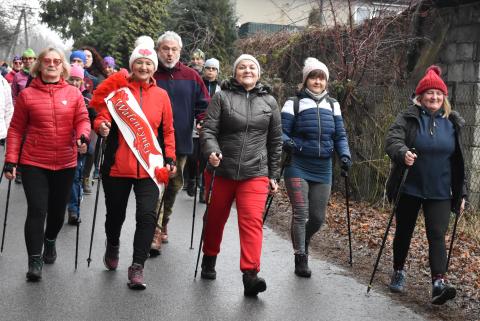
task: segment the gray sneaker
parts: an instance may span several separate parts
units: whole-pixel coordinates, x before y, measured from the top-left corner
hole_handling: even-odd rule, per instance
[[[403,270],[394,270],[394,271],[391,278],[391,282],[389,286],[390,291],[394,293],[404,293],[405,291],[406,277],[406,272]]]

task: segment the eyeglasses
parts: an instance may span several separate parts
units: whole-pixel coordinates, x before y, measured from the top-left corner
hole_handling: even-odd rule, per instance
[[[213,71],[218,69],[214,67],[204,67],[204,69]]]
[[[57,58],[54,59],[50,58],[43,58],[42,63],[47,66],[51,65],[53,63],[54,66],[59,66],[62,62],[62,60]]]
[[[20,65],[23,63],[20,61],[16,61],[12,63],[16,65]]]

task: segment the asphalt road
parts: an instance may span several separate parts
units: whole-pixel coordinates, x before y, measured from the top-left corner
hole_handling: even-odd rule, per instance
[[[267,291],[254,298],[245,298],[239,267],[239,242],[235,211],[233,210],[225,231],[222,249],[217,261],[217,280],[209,281],[193,278],[204,204],[197,211],[194,250],[189,249],[193,199],[187,196],[184,191],[179,194],[169,228],[170,243],[163,247],[161,256],[147,260],[145,267],[145,279],[147,286],[146,291],[133,291],[127,288],[127,270],[131,260],[134,226],[134,201],[132,192],[121,238],[120,264],[117,271],[107,271],[103,265],[105,209],[102,190],[95,234],[91,267],[87,268],[88,249],[93,213],[94,195],[86,196],[82,205],[83,222],[80,229],[79,269],[74,271],[75,228],[65,224],[57,239],[58,258],[55,265],[44,265],[42,281],[37,283],[26,282],[27,258],[23,233],[23,227],[26,214],[26,203],[22,185],[12,184],[4,250],[0,257],[0,320],[248,320],[423,320],[423,317],[374,290],[366,297],[366,286],[349,277],[345,276],[342,269],[320,260],[311,259],[310,264],[313,274],[311,279],[297,278],[293,272],[293,256],[290,242],[280,237],[267,227],[264,231],[264,244],[261,275],[267,280]],[[0,187],[0,223],[3,228],[7,183],[4,178]]]

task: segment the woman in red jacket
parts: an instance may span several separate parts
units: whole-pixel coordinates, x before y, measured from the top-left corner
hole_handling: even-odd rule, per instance
[[[175,163],[175,144],[172,111],[168,94],[162,89],[158,87],[152,77],[158,65],[158,59],[155,50],[146,45],[139,44],[133,51],[129,61],[132,76],[127,78],[121,73],[115,73],[108,78],[97,88],[90,103],[98,112],[93,127],[100,136],[107,137],[104,160],[101,170],[107,211],[105,226],[107,240],[104,262],[107,269],[116,270],[119,260],[119,242],[121,230],[126,214],[127,203],[132,185],[136,198],[136,227],[134,239],[133,260],[128,270],[128,286],[133,289],[145,289],[143,267],[149,252],[155,229],[157,201],[159,197],[159,185],[168,181],[168,175],[174,175],[176,170]],[[160,130],[162,130],[164,140],[166,169],[158,167],[151,161],[157,157],[162,158],[162,154],[155,145]],[[150,171],[153,165],[155,172]]]
[[[77,163],[77,151],[85,153],[87,148],[86,144],[81,142],[82,135],[89,138],[90,128],[88,114],[83,97],[78,89],[70,85],[64,80],[68,78],[70,68],[62,51],[54,48],[45,48],[31,69],[31,75],[34,77],[29,87],[23,90],[17,98],[13,116],[7,137],[7,151],[5,161],[5,177],[10,180],[15,178],[17,164],[22,165],[23,184],[28,206],[25,228],[25,237],[28,256],[28,265],[27,280],[36,281],[41,278],[43,263],[52,264],[56,259],[55,240],[62,226]],[[41,255],[43,245],[43,261]],[[25,140],[22,146],[24,135]]]

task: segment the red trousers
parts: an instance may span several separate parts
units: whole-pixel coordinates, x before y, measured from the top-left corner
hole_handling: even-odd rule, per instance
[[[269,189],[269,182],[267,177],[257,177],[238,181],[218,176],[215,179],[210,203],[206,220],[203,253],[208,256],[217,256],[220,251],[220,246],[222,239],[224,228],[228,218],[233,201],[235,200],[237,212],[241,251],[240,264],[241,271],[252,270],[260,271],[260,262],[263,234],[263,214]],[[212,175],[205,170],[205,180],[206,194],[208,196]]]

